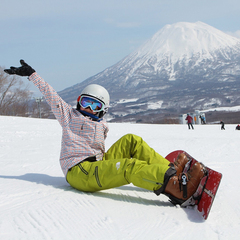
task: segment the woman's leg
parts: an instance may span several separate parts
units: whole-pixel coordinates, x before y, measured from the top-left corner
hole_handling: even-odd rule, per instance
[[[156,163],[168,165],[169,163],[170,162],[159,154],[153,149],[140,137],[136,135],[132,134],[128,134],[126,135],[125,135],[112,145],[109,149],[104,155],[103,160],[108,160],[126,158],[135,158],[139,160],[145,161],[149,164],[154,164]]]
[[[165,172],[169,169],[169,166],[165,164],[149,164],[145,161],[143,161],[133,158],[134,159],[125,158],[123,159],[114,159],[107,161],[107,160],[92,162],[87,162],[80,163],[74,167],[68,172],[67,176],[67,180],[71,186],[79,190],[89,192],[93,192],[106,189],[118,187],[124,185],[131,183],[136,186],[153,191],[159,189],[163,185]]]
[[[68,173],[67,178],[68,182],[74,187],[82,191],[97,191],[117,187],[131,183],[132,183],[136,186],[150,190],[157,190],[162,186],[164,179],[165,172],[169,169],[169,161],[164,158],[147,145],[141,137],[131,134],[127,134],[120,139],[105,153],[102,161],[92,162],[84,162],[77,165]]]

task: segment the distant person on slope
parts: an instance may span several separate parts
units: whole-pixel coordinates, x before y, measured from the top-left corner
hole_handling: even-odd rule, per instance
[[[187,120],[188,127],[190,130],[190,125],[192,129],[194,129],[192,123],[193,119],[188,113],[187,116],[185,120]]]
[[[201,115],[199,117],[201,120],[201,124],[206,124],[205,119],[205,117]]]
[[[225,130],[225,126],[224,128],[225,124],[222,120],[220,122],[221,126],[221,130]]]
[[[17,68],[13,67],[3,70],[9,74],[14,74],[27,77],[41,92],[50,106],[55,116],[62,128],[62,140],[60,160],[60,164],[67,181],[72,187],[84,192],[93,192],[117,187],[131,183],[138,187],[150,190],[158,195],[162,193],[166,195],[177,203],[181,203],[190,197],[196,190],[203,175],[202,165],[198,163],[193,166],[188,172],[187,196],[183,198],[183,191],[181,191],[181,181],[179,177],[182,172],[184,167],[188,160],[185,154],[179,155],[175,162],[171,163],[148,146],[141,137],[132,134],[128,134],[124,136],[111,146],[109,150],[105,153],[105,140],[107,136],[108,126],[106,122],[103,118],[108,109],[110,100],[108,91],[102,86],[95,84],[88,85],[77,98],[77,107],[73,108],[62,99],[53,88],[38,75],[34,69],[24,62],[24,60],[20,60],[21,66]]]

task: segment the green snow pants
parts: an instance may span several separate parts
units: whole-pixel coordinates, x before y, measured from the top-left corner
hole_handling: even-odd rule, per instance
[[[67,176],[68,183],[73,187],[81,191],[90,192],[113,188],[131,183],[135,186],[153,191],[158,189],[163,185],[165,172],[169,169],[169,161],[164,158],[152,149],[148,145],[141,137],[131,134],[127,134],[114,143],[104,155],[102,160],[93,162],[85,161],[78,164],[68,171]]]

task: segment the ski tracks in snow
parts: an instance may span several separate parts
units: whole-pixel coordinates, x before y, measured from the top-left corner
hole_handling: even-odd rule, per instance
[[[219,126],[196,126],[195,131],[188,131],[187,126],[171,125],[111,124],[111,129],[107,142],[108,147],[116,140],[123,135],[130,132],[136,134],[140,134],[146,142],[164,156],[171,151],[177,149],[183,149],[207,165],[223,173],[223,178],[209,217],[207,221],[203,221],[197,212],[193,209],[183,209],[172,205],[164,195],[157,196],[152,192],[129,185],[94,193],[83,193],[71,188],[65,180],[59,165],[59,156],[61,137],[61,129],[55,120],[46,120],[5,117],[0,117],[0,164],[0,239],[8,240],[23,239],[45,240],[52,239],[60,240],[71,239],[104,240],[109,239],[113,240],[146,239],[154,240],[159,239],[169,240],[176,239],[239,239],[240,207],[238,205],[238,193],[237,189],[239,166],[239,132],[234,131],[234,126],[228,126],[226,131],[219,130]]]

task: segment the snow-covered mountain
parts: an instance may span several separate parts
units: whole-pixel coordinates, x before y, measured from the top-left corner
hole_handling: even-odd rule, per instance
[[[128,120],[132,118],[139,121],[144,115],[152,116],[156,114],[173,112],[178,113],[195,109],[204,109],[215,106],[231,106],[240,104],[240,98],[237,90],[240,86],[240,40],[206,24],[201,22],[192,23],[184,22],[180,22],[175,24],[165,26],[150,39],[138,49],[114,65],[80,83],[60,92],[60,95],[69,102],[75,102],[78,95],[85,86],[91,83],[97,83],[107,88],[110,91],[112,107],[110,111],[111,115],[115,119],[124,117]]]

